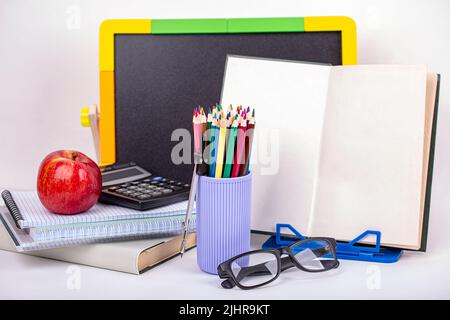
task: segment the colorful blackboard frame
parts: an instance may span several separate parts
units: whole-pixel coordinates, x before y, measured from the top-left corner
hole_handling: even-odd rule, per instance
[[[158,20],[143,19],[109,20],[104,21],[100,26],[99,57],[100,81],[100,119],[99,123],[100,139],[100,167],[116,163],[115,114],[115,77],[114,70],[115,60],[114,46],[115,36],[119,34],[210,34],[219,33],[223,34],[252,33],[297,32],[326,32],[333,31],[341,33],[342,65],[349,65],[357,63],[356,25],[351,18],[343,16],[331,16],[327,17],[305,17],[283,18],[249,18],[227,19],[168,19]]]

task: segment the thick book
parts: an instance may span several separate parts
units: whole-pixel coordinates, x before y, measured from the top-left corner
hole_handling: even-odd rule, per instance
[[[65,248],[60,248],[41,250],[23,253],[29,255],[80,264],[89,266],[135,274],[139,274],[169,259],[178,255],[181,244],[181,236],[171,237],[130,241],[90,244],[76,246]],[[5,250],[13,252],[17,252],[14,243],[8,233],[7,229],[0,223],[0,250]],[[187,240],[186,248],[190,249],[194,247],[196,243],[196,233],[189,233]]]
[[[370,65],[336,66],[228,55],[221,100],[222,105],[235,104],[254,106],[259,112],[254,152],[250,158],[254,181],[252,213],[252,230],[274,233],[277,223],[290,224],[303,234],[309,236],[328,236],[348,242],[367,230],[381,231],[381,244],[385,246],[424,251],[426,247],[438,102],[439,75],[429,71],[425,65]],[[374,239],[366,239],[367,243],[374,244]]]
[[[187,201],[145,211],[138,211],[113,205],[97,204],[85,213],[74,215],[59,215],[51,213],[42,205],[35,191],[2,191],[2,197],[7,207],[0,208],[0,220],[9,231],[18,251],[27,251],[45,249],[116,240],[131,240],[151,237],[165,237],[178,235],[182,233]],[[194,214],[191,232],[195,229],[195,218]]]

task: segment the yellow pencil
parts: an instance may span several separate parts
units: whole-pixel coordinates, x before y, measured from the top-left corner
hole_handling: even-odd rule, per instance
[[[227,131],[227,120],[222,116],[219,122],[220,123],[220,127],[218,145],[217,150],[218,150],[217,154],[216,165],[215,178],[222,178],[223,167],[224,163],[225,148]]]

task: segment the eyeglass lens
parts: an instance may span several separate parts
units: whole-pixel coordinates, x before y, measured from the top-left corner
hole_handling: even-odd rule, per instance
[[[254,253],[250,253],[235,260],[231,264],[232,273],[236,279],[242,286],[249,287],[266,283],[276,277],[279,267],[277,257],[274,253],[262,252],[258,252]]]
[[[331,243],[325,240],[318,240],[313,239],[298,243],[298,245],[293,245],[290,249],[291,253],[299,264],[306,269],[312,271],[318,271],[327,270],[332,268],[336,266],[336,257],[333,249]]]

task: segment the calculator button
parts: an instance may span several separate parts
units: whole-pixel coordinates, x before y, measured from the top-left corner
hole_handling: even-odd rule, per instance
[[[129,186],[128,189],[130,190],[134,190],[138,188],[137,186]]]
[[[160,196],[163,194],[161,192],[157,191],[156,191],[152,193],[152,196]]]
[[[147,183],[151,181],[151,179],[144,179],[143,182]]]
[[[182,189],[182,187],[174,186],[171,188],[175,191],[183,190]]]
[[[177,186],[182,186],[183,184],[184,183],[179,182],[175,184],[179,185]]]
[[[163,182],[167,182],[167,179],[163,178],[160,180]]]
[[[150,185],[147,183],[142,183],[138,185],[140,186],[138,187],[145,187]]]
[[[159,182],[155,180],[156,181],[153,181],[149,182],[153,185],[155,185],[159,183]]]
[[[137,185],[141,182],[134,181],[130,183],[133,185]]]
[[[173,190],[171,189],[164,189],[163,188],[162,193],[167,194],[173,192]]]
[[[111,191],[114,191],[120,188],[121,187],[115,186],[113,187],[111,187],[107,190]]]
[[[139,200],[146,200],[152,197],[149,195],[141,195],[137,197]]]
[[[118,193],[122,193],[128,190],[124,188],[119,188],[121,189],[117,189],[116,192]]]
[[[135,191],[138,192],[142,192],[146,190],[143,188],[136,188]]]
[[[187,188],[191,185],[188,184],[185,184],[184,187]]]
[[[125,184],[122,184],[119,186],[125,188],[130,186],[130,184],[128,183],[123,183]]]
[[[155,181],[159,181],[163,179],[162,177],[156,176],[158,177],[153,177],[152,180]]]
[[[136,192],[132,193],[129,195],[132,197],[136,197],[142,195],[142,193]]]
[[[174,180],[170,180],[170,181],[168,182],[172,184],[176,182]]]

